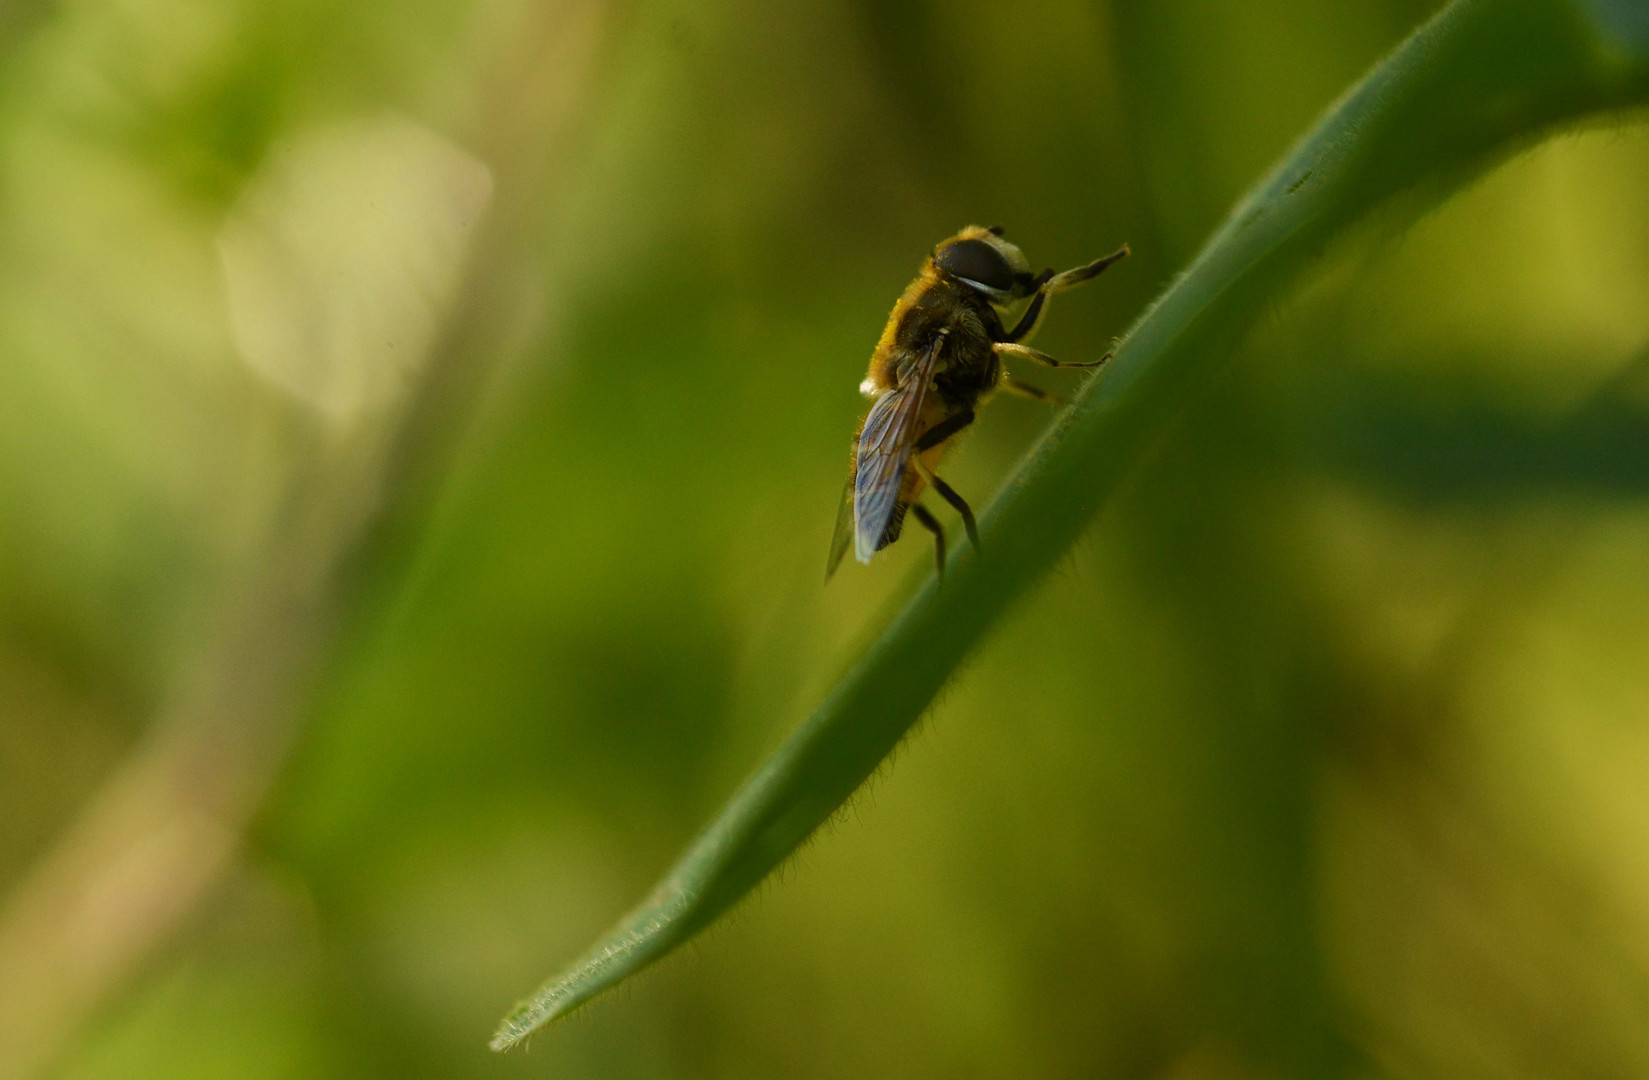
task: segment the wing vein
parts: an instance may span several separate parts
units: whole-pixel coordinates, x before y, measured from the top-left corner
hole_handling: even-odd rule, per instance
[[[853,495],[855,554],[859,562],[867,562],[884,544],[888,530],[900,507],[899,496],[932,376],[946,336],[942,331],[935,336],[898,386],[878,397],[867,416],[858,444]]]

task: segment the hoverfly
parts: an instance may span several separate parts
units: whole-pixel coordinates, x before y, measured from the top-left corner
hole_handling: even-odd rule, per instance
[[[896,304],[874,352],[861,391],[874,401],[856,436],[854,463],[839,510],[826,576],[832,576],[851,544],[860,563],[898,539],[907,511],[934,536],[936,564],[941,578],[945,567],[946,535],[935,516],[917,500],[928,485],[960,514],[972,546],[978,547],[977,525],[969,505],[933,471],[950,440],[975,420],[975,409],[998,388],[1044,401],[1059,399],[1005,373],[1002,361],[1023,359],[1058,368],[1099,368],[1111,354],[1090,362],[1061,362],[1024,344],[1042,320],[1049,295],[1090,281],[1130,252],[1128,246],[1086,265],[1056,275],[1051,268],[1035,275],[1020,249],[1002,238],[1002,228],[970,226],[936,247]],[[1004,316],[1027,297],[1031,301],[1010,329],[1004,329]]]

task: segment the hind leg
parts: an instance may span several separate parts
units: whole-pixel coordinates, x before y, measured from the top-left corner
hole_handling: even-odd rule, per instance
[[[952,488],[919,459],[912,459],[915,466],[926,482],[931,485],[938,494],[958,512],[962,519],[970,542],[977,551],[979,544],[977,527],[973,513],[965,500]]]
[[[913,517],[935,536],[935,559],[937,575],[942,583],[946,558],[946,540],[942,526],[927,509],[919,504],[912,504],[910,509]]]

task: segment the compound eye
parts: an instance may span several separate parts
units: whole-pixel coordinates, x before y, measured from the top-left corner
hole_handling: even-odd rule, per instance
[[[969,239],[952,242],[941,249],[934,260],[939,269],[951,276],[999,293],[1009,292],[1014,287],[1014,274],[1006,258],[992,245],[982,240]]]

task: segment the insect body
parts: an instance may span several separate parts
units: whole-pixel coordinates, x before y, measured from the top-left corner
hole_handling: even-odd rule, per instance
[[[841,503],[826,576],[833,574],[851,544],[861,563],[898,538],[907,512],[934,535],[939,574],[945,566],[945,535],[936,517],[916,500],[929,485],[959,513],[973,546],[979,546],[972,509],[934,470],[950,440],[974,420],[976,408],[999,387],[1041,400],[1056,400],[1005,373],[1002,360],[1026,359],[1052,367],[1099,368],[1110,356],[1082,363],[1061,362],[1024,344],[1042,319],[1049,295],[1088,282],[1130,252],[1127,246],[1090,264],[1056,275],[1051,269],[1034,275],[1020,249],[1002,238],[1000,229],[971,226],[936,247],[918,276],[897,302],[875,350],[861,390],[874,401],[856,437],[854,468]],[[1027,297],[1030,302],[1009,330],[1004,328],[1004,316]]]

